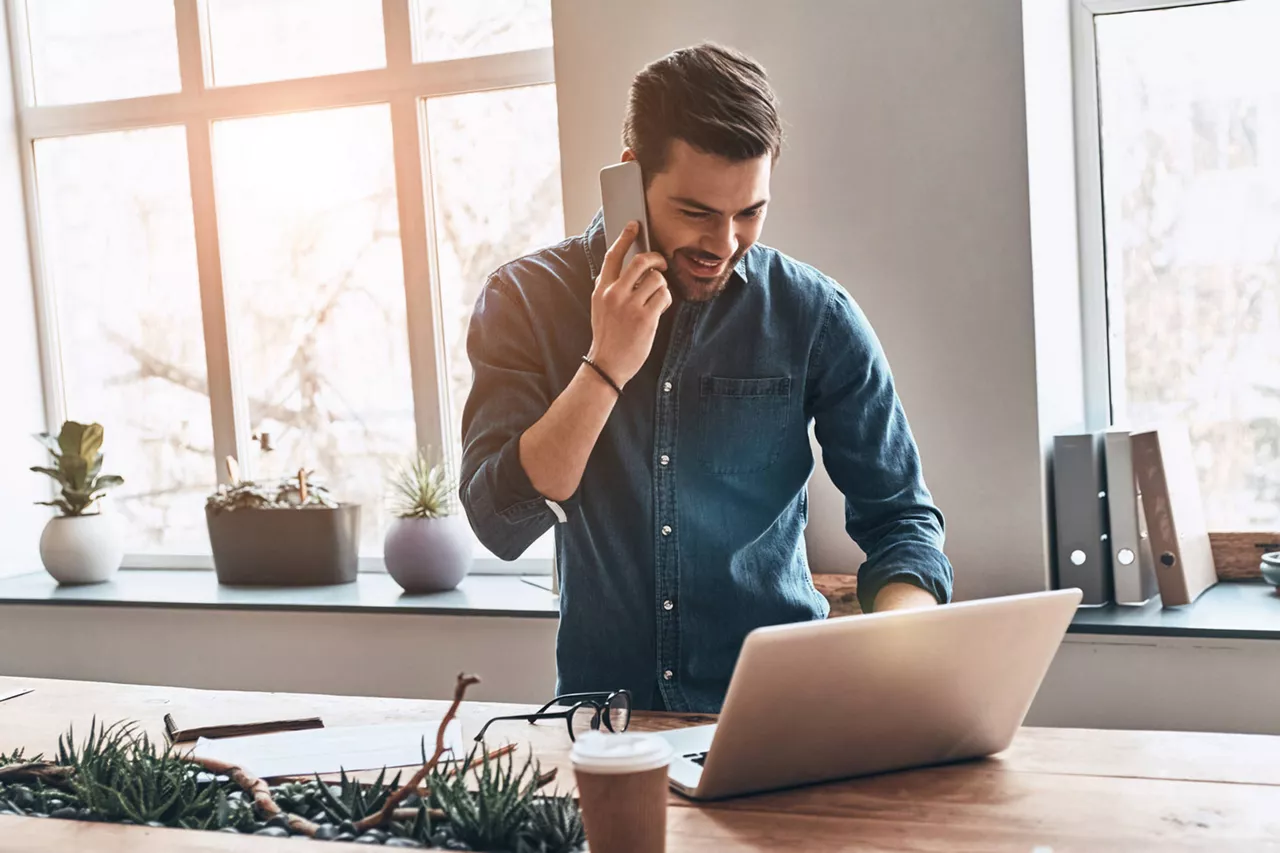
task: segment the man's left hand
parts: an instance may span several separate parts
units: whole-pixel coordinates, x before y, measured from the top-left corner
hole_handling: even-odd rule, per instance
[[[936,606],[938,602],[930,592],[912,584],[900,582],[886,584],[877,594],[874,603],[874,612],[893,610],[926,608]]]

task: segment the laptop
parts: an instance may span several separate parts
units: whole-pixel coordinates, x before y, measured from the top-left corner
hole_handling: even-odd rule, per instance
[[[717,723],[660,732],[676,751],[668,773],[671,788],[694,800],[707,800],[984,757],[1006,749],[1020,727],[1083,595],[1075,588],[956,602],[927,609],[892,611],[754,629],[745,640]]]

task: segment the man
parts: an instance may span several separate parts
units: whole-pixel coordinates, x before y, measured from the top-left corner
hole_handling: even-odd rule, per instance
[[[767,212],[771,171],[783,141],[775,101],[762,67],[736,51],[706,44],[674,52],[643,69],[633,80],[623,133],[623,159],[638,159],[645,177],[651,251],[620,264],[637,231],[634,225],[607,248],[599,213],[586,232],[493,272],[477,301],[467,340],[475,381],[464,411],[461,498],[479,540],[503,559],[514,559],[555,523],[562,599],[557,654],[559,693],[631,689],[636,708],[718,711],[745,634],[758,626],[824,618],[829,608],[812,584],[802,536],[808,512],[806,484],[814,463],[807,428],[813,421],[827,470],[846,498],[846,528],[869,557],[859,570],[858,595],[865,611],[934,605],[951,599],[952,568],[942,552],[943,519],[923,481],[918,453],[877,337],[852,299],[832,279],[757,242]]]

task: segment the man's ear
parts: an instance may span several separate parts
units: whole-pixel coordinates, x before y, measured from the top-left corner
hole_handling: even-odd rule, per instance
[[[627,162],[637,160],[635,153],[628,147],[623,150],[620,157],[620,162]]]

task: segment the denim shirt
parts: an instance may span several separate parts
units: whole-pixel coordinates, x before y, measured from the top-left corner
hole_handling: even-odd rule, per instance
[[[606,249],[600,214],[585,233],[504,266],[490,276],[476,302],[466,342],[475,380],[464,410],[460,497],[480,542],[502,559],[515,559],[553,525],[561,594],[557,647],[558,693],[631,689],[635,707],[690,712],[718,712],[744,638],[755,627],[826,618],[829,604],[813,585],[803,539],[808,510],[806,484],[814,466],[808,426],[813,425],[827,471],[846,498],[846,530],[868,556],[858,571],[858,598],[867,611],[880,587],[896,580],[916,585],[949,602],[953,569],[942,551],[944,522],[924,482],[919,455],[878,339],[853,299],[829,277],[759,243],[746,252],[723,291],[707,303],[678,302],[663,316],[649,360],[626,386],[591,453],[578,490],[570,499],[552,505],[533,487],[518,458],[521,433],[540,419],[577,372],[592,342],[591,295]]]

